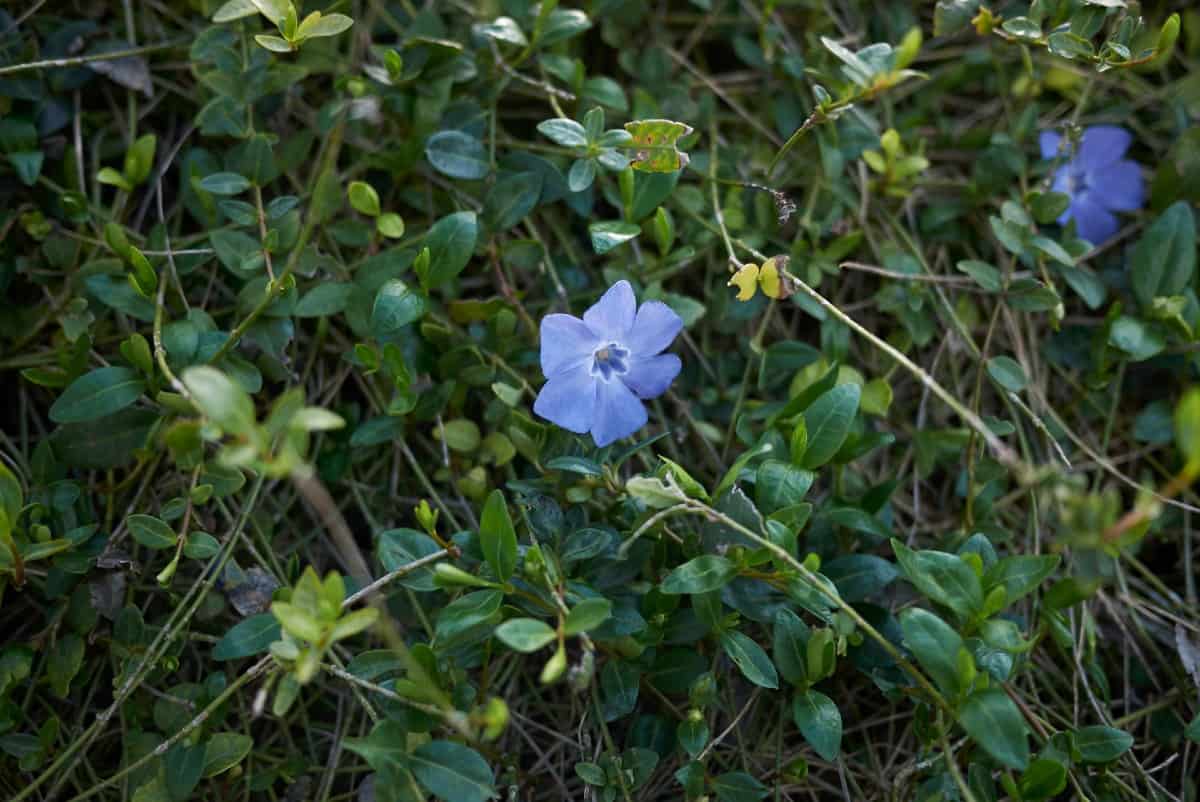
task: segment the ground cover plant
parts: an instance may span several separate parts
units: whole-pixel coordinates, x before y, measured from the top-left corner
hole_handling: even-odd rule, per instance
[[[1200,196],[1200,13],[1186,4],[1101,0],[903,3],[799,0],[187,0],[29,0],[0,11],[0,795],[7,800],[478,802],[485,800],[1196,800],[1200,763],[1200,615],[1193,513],[1200,512],[1200,384],[1196,209]]]

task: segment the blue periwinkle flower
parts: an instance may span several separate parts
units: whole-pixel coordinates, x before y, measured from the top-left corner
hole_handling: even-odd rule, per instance
[[[641,399],[652,399],[664,393],[682,369],[678,355],[662,354],[682,328],[682,319],[664,303],[650,300],[638,307],[630,283],[623,280],[613,285],[580,319],[567,314],[550,314],[541,321],[541,367],[547,379],[534,404],[535,413],[576,434],[590,432],[597,446],[602,447],[633,433],[647,423],[647,413]]]
[[[1099,125],[1084,129],[1077,152],[1067,154],[1068,160],[1057,169],[1053,177],[1052,190],[1070,196],[1070,205],[1057,221],[1061,224],[1074,219],[1078,236],[1094,244],[1100,244],[1117,232],[1119,222],[1113,212],[1138,210],[1144,202],[1144,185],[1140,166],[1134,161],[1123,158],[1132,140],[1131,133],[1119,126]],[[1055,158],[1063,144],[1061,134],[1048,131],[1041,133],[1039,143],[1043,160]]]

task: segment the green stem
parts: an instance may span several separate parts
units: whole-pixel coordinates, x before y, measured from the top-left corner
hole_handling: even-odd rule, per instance
[[[59,59],[52,59],[0,67],[0,75],[6,75],[26,71],[44,69],[70,67],[101,61],[107,61],[169,49],[187,44],[183,40],[176,42],[168,42],[98,54],[92,54]]]

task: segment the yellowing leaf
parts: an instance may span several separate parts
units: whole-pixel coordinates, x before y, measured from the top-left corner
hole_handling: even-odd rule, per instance
[[[738,290],[737,299],[741,301],[748,301],[755,295],[759,272],[759,266],[752,264],[744,264],[730,279],[727,286],[736,286]]]
[[[673,172],[687,165],[689,161],[687,154],[677,150],[676,143],[681,137],[689,135],[693,130],[690,126],[675,121],[658,119],[627,122],[624,127],[633,137],[630,147],[635,150],[631,165],[634,169],[649,172]]]

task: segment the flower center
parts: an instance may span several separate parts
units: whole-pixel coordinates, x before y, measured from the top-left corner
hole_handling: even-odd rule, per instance
[[[615,343],[611,343],[594,351],[594,359],[592,369],[593,375],[599,375],[606,381],[611,380],[614,375],[622,375],[628,371],[626,361],[629,351]]]
[[[1085,173],[1081,171],[1072,170],[1068,172],[1066,183],[1067,194],[1076,194],[1084,191],[1088,188],[1088,184]]]

